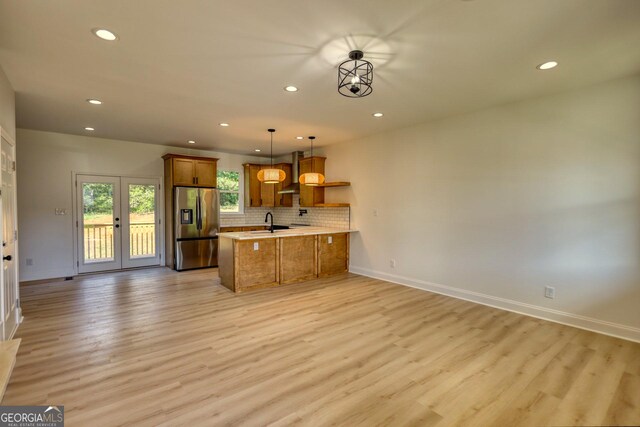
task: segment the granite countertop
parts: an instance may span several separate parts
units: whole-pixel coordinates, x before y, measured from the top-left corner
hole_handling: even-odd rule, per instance
[[[267,238],[289,237],[325,234],[348,233],[357,232],[357,230],[351,229],[342,229],[322,227],[305,226],[305,227],[294,228],[282,230],[275,230],[273,234],[267,230],[240,232],[228,232],[218,233],[219,237],[237,240],[262,239]]]

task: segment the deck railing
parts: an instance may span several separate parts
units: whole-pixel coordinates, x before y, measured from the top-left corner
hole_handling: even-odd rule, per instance
[[[100,261],[114,259],[113,250],[114,252],[113,224],[84,224],[84,257],[85,261]],[[130,224],[130,257],[132,258],[156,255],[156,246],[155,223],[150,223],[136,223]]]

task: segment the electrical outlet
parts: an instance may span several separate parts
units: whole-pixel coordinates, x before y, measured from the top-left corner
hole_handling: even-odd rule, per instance
[[[328,236],[328,244],[332,244],[332,236]]]
[[[26,258],[26,265],[29,266],[33,266],[33,259],[31,258]]]
[[[395,259],[391,259],[390,262],[390,266],[391,268],[395,268],[397,264]]]
[[[546,298],[554,299],[555,297],[555,287],[547,286],[545,286],[545,290],[544,295]]]
[[[258,251],[259,249],[259,244],[258,242],[254,242],[253,245],[253,249],[254,251]]]

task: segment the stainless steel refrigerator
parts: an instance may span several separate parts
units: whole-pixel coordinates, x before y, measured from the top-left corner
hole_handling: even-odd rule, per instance
[[[218,235],[220,219],[219,192],[213,188],[174,187],[175,249],[175,269],[179,271],[198,268],[211,267],[218,267]]]

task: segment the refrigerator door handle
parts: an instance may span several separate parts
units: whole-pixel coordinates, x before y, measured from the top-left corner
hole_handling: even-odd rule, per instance
[[[202,230],[202,210],[200,192],[198,189],[198,193],[196,199],[196,226],[198,230]]]

